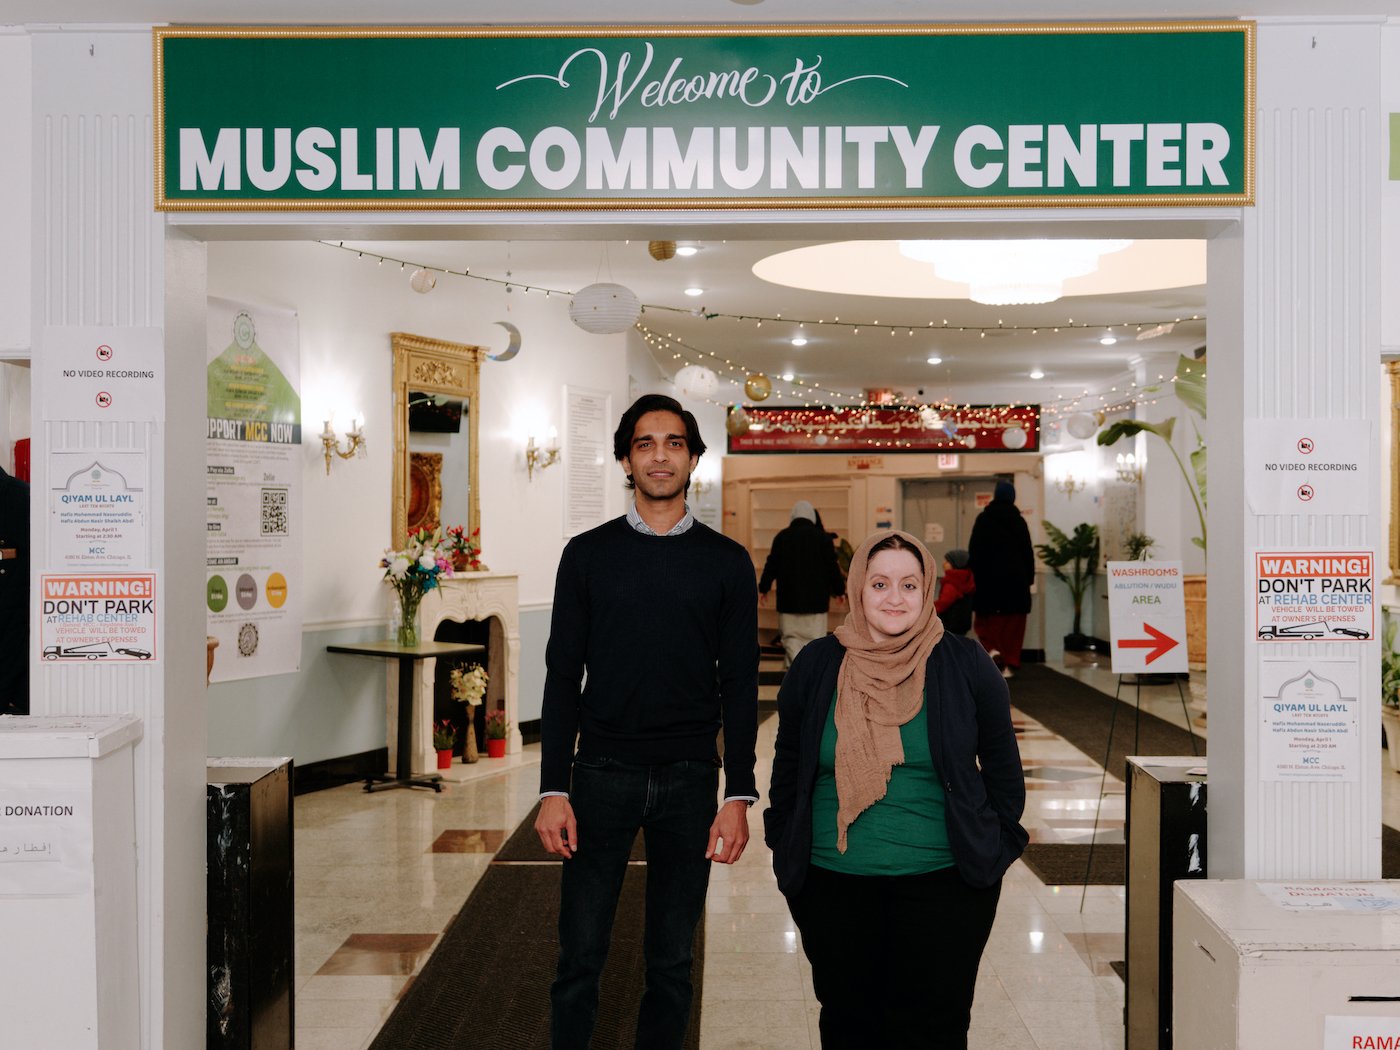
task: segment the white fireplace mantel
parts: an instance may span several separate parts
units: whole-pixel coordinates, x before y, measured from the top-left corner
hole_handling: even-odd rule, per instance
[[[487,669],[489,680],[485,701],[489,709],[502,699],[508,723],[507,753],[516,753],[522,748],[518,722],[519,630],[518,574],[492,571],[463,573],[440,581],[440,585],[425,594],[420,606],[419,637],[431,641],[442,621],[488,621],[491,625]],[[414,742],[411,768],[415,774],[432,772],[437,764],[431,742],[431,725],[437,660],[429,659],[415,662],[412,738]],[[395,768],[397,729],[397,670],[391,666],[387,674],[386,705],[390,769]],[[391,590],[388,598],[397,601]]]

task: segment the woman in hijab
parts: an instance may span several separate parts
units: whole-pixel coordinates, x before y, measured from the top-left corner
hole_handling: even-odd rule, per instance
[[[779,725],[765,828],[779,887],[786,896],[813,971],[823,1048],[965,1048],[978,964],[993,923],[1003,874],[1028,842],[1020,821],[1026,793],[1005,683],[987,653],[975,641],[944,633],[931,596],[937,571],[931,555],[914,536],[894,530],[872,534],[854,554],[847,583],[848,614],[844,626],[804,648],[785,677],[779,696]]]

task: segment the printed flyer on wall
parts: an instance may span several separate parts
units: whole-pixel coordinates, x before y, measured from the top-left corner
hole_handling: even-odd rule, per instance
[[[300,668],[302,605],[301,520],[302,479],[299,338],[298,320],[293,312],[210,298],[208,303],[207,566],[206,596],[208,633],[221,643],[210,680],[222,681],[293,672]]]
[[[1326,659],[1318,657],[1303,660],[1275,657],[1266,649],[1259,660],[1260,705],[1259,776],[1262,781],[1320,781],[1357,782],[1361,775],[1359,667],[1355,659]]]
[[[54,664],[74,661],[112,663],[145,661],[157,658],[157,583],[155,574],[88,573],[84,574],[41,574],[40,579],[40,656],[45,663]]]

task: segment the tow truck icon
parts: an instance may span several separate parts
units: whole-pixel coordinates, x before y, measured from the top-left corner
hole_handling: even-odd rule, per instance
[[[1299,639],[1304,640],[1325,638],[1330,635],[1337,635],[1349,638],[1366,639],[1370,637],[1369,632],[1351,627],[1329,627],[1325,621],[1314,621],[1309,623],[1281,626],[1272,624],[1266,625],[1258,630],[1257,637],[1261,640],[1288,640]]]

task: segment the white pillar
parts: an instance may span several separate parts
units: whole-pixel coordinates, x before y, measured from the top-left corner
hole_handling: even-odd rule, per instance
[[[1254,516],[1244,504],[1244,421],[1269,418],[1370,419],[1379,424],[1379,212],[1381,172],[1380,19],[1261,21],[1258,33],[1257,206],[1243,209],[1241,223],[1209,243],[1209,431],[1210,873],[1213,877],[1373,879],[1379,877],[1380,800],[1379,783],[1378,655],[1373,640],[1357,656],[1361,663],[1360,775],[1349,783],[1283,783],[1261,780],[1257,643],[1253,635],[1252,552],[1260,548],[1380,549],[1380,460],[1367,513]]]
[[[144,735],[135,752],[139,957],[143,1048],[182,1050],[204,1045],[205,728],[202,498],[204,469],[204,246],[177,235],[167,243],[165,218],[152,209],[152,47],[149,29],[93,30],[69,28],[32,33],[32,345],[38,347],[45,326],[93,325],[164,328],[167,351],[164,360],[165,423],[142,424],[56,423],[39,408],[44,404],[42,359],[34,359],[32,558],[36,577],[51,565],[46,533],[47,452],[57,447],[111,449],[149,454],[148,568],[158,574],[158,661],[137,665],[35,667],[31,679],[34,714],[135,714],[144,722]]]

